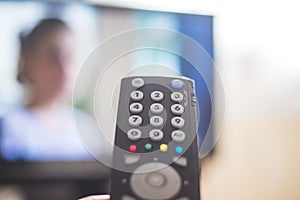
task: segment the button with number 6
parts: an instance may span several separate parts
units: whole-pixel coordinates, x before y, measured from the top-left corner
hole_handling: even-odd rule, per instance
[[[183,114],[184,110],[184,107],[182,105],[178,104],[175,104],[171,106],[171,112],[176,115],[180,115]]]

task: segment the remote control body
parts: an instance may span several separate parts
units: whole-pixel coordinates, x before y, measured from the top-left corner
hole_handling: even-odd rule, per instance
[[[113,167],[111,175],[111,200],[200,200],[199,182],[199,174],[200,170],[199,166],[197,136],[197,115],[196,108],[197,104],[195,96],[194,82],[190,79],[183,77],[158,77],[145,76],[141,77],[130,77],[122,79],[121,84],[117,118],[114,153],[113,154]]]

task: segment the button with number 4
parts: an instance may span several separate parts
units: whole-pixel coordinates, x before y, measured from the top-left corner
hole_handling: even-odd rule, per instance
[[[163,125],[163,118],[159,116],[152,116],[150,119],[150,124],[154,127],[159,127]]]
[[[180,115],[183,114],[184,110],[184,107],[182,105],[178,104],[175,104],[171,106],[171,112],[176,115]]]
[[[161,114],[162,113],[164,108],[162,107],[164,106],[159,103],[155,103],[151,105],[150,108],[151,112],[155,114]]]
[[[179,92],[173,92],[171,95],[171,99],[174,103],[175,102],[179,103],[183,101],[183,94]]]
[[[143,108],[143,105],[139,103],[132,103],[130,106],[130,110],[131,112],[136,114],[142,112]]]
[[[143,99],[144,95],[143,92],[139,91],[135,91],[131,92],[131,96],[130,94],[131,99],[135,101],[139,101]]]
[[[151,98],[152,100],[157,102],[162,100],[164,98],[164,94],[162,92],[158,91],[153,91],[151,94]]]
[[[183,118],[179,117],[175,117],[171,119],[171,123],[173,127],[178,128],[182,128],[184,126],[185,122]]]
[[[138,126],[142,124],[142,118],[141,117],[137,115],[132,115],[134,116],[130,116],[128,120],[129,124],[132,126]]]

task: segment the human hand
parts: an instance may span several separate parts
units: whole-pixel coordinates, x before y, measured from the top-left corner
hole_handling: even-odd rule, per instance
[[[91,196],[79,199],[80,200],[110,200],[110,195],[93,195],[95,196]]]

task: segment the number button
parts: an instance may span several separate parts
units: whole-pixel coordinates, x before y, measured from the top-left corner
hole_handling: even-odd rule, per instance
[[[133,79],[131,83],[134,88],[138,88],[143,86],[144,84],[144,80],[141,78],[136,78],[134,79]]]
[[[164,135],[162,131],[158,129],[154,129],[149,132],[149,136],[152,141],[158,141],[162,140]]]
[[[157,102],[162,100],[164,98],[164,94],[162,92],[158,91],[153,91],[151,94],[151,98],[152,100]]]
[[[183,142],[185,139],[185,133],[183,131],[179,130],[176,130],[172,132],[171,135],[172,140],[174,140],[176,142]]]
[[[141,117],[137,115],[132,115],[134,116],[130,116],[128,120],[129,124],[132,126],[138,126],[142,124],[142,118]]]
[[[131,99],[135,101],[139,101],[143,99],[144,95],[141,91],[135,91],[131,92],[131,96],[130,94]]]
[[[176,89],[180,89],[184,86],[184,82],[178,79],[173,79],[175,80],[172,80],[170,84],[172,88]]]
[[[175,117],[171,119],[171,123],[173,127],[178,128],[182,128],[184,126],[185,122],[183,118],[179,117]]]
[[[154,114],[161,114],[162,113],[164,108],[163,107],[162,105],[158,103],[155,103],[151,105],[150,108],[151,112]]]
[[[143,105],[139,103],[132,103],[130,106],[130,110],[131,112],[136,114],[142,112],[143,108]]]
[[[171,106],[171,112],[176,115],[180,115],[183,114],[184,110],[184,107],[182,105],[178,104],[175,104]]]
[[[150,125],[152,125],[154,127],[159,127],[163,125],[163,118],[159,116],[152,116],[150,119]]]
[[[140,130],[138,129],[130,129],[127,133],[128,139],[132,140],[133,141],[139,140],[142,136],[142,134]]]
[[[174,102],[179,103],[183,101],[183,94],[179,92],[173,92],[171,95],[171,100]]]

